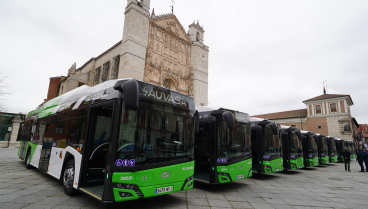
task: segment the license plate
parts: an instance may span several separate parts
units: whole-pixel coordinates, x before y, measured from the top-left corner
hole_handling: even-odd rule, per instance
[[[243,179],[244,178],[244,174],[240,175],[239,176],[238,174],[237,179]]]
[[[155,194],[156,193],[157,194],[169,192],[173,191],[173,186],[169,186],[169,187],[156,188]]]
[[[279,169],[275,169],[276,172],[280,170]]]

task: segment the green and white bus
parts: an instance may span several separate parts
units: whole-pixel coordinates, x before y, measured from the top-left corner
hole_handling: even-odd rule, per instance
[[[251,138],[253,161],[252,166],[254,171],[258,173],[266,173],[279,172],[283,171],[283,156],[281,134],[281,129],[280,124],[267,120],[256,118],[250,117],[251,127]]]
[[[218,108],[198,106],[196,108],[199,114],[199,130],[196,134],[195,143],[195,170],[194,179],[197,181],[209,184],[217,184],[230,182],[249,177],[252,175],[252,159],[251,148],[250,129],[249,114],[222,108]]]
[[[62,181],[64,192],[68,195],[73,195],[77,190],[91,196],[104,203],[111,203],[156,196],[193,188],[194,160],[194,144],[196,111],[193,98],[165,88],[131,79],[109,80],[93,87],[82,86],[53,99],[28,114],[22,133],[21,145],[18,154],[19,158],[26,161],[26,168],[33,167]]]
[[[284,168],[285,170],[290,169],[297,169],[304,168],[304,160],[302,142],[302,138],[301,133],[299,129],[288,126],[283,126],[282,124],[281,129],[281,133],[283,144],[283,157]]]
[[[311,132],[301,130],[301,132],[303,143],[304,164],[305,167],[312,167],[317,166],[319,165],[318,150],[318,139],[317,135]]]

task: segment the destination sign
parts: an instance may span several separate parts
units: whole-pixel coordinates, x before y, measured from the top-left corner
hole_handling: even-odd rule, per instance
[[[234,112],[233,115],[235,120],[239,122],[241,122],[248,123],[249,121],[249,115],[246,113],[238,112]]]
[[[194,104],[194,103],[193,98],[185,96],[176,92],[153,86],[141,84],[139,89],[141,97],[145,97],[154,100],[166,103],[173,105],[182,107],[186,108],[190,108],[189,106],[195,105]],[[189,104],[192,102],[193,104]]]

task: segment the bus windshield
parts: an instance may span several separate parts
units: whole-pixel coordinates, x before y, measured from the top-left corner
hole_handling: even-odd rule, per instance
[[[320,146],[321,156],[323,157],[327,155],[328,155],[328,149],[327,140],[325,140],[325,137],[322,137],[320,138],[321,142],[321,148]]]
[[[351,144],[347,144],[349,145],[347,146],[349,151],[352,153],[353,152],[353,148]]]
[[[140,100],[139,105],[139,109],[135,111],[124,106],[120,123],[119,136],[116,149],[117,155],[117,160],[127,161],[122,166],[127,166],[127,162],[132,166],[169,161],[193,156],[194,150],[194,119],[190,111],[174,107],[170,105],[153,102],[149,102]],[[117,162],[116,166],[120,166]]]
[[[313,157],[316,156],[318,151],[317,144],[313,136],[314,135],[309,135],[308,138],[308,145],[309,157]]]
[[[282,151],[281,147],[282,147],[280,135],[275,135],[274,134],[270,126],[267,124],[265,127],[264,131],[263,144],[264,155],[263,158],[268,159],[272,159],[274,155],[275,156],[280,156],[282,155]],[[280,134],[280,131],[278,127],[278,133]]]
[[[300,156],[302,156],[303,152],[302,151],[302,143],[300,138],[299,140],[299,138],[295,132],[296,131],[291,131],[290,134],[290,158],[296,158]]]
[[[218,121],[217,125],[218,139],[218,155],[217,153],[218,158],[227,159],[228,164],[233,160],[237,159],[237,157],[244,156],[250,156],[251,152],[250,126],[250,124],[243,123],[239,122],[235,122],[235,128],[230,131],[225,120],[221,120],[223,121]]]
[[[330,146],[331,144],[330,152],[332,157],[333,156],[336,154],[336,144],[334,140],[331,140]]]

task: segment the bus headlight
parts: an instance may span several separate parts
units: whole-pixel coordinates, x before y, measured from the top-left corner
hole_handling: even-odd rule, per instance
[[[187,178],[187,181],[189,181],[193,179],[195,177],[191,176]]]
[[[229,174],[225,173],[218,173],[218,175],[222,176],[220,177],[222,181],[226,181],[230,180],[231,182],[231,178]],[[228,178],[223,178],[223,177],[227,177]]]
[[[135,190],[135,186],[137,189],[137,186],[133,184],[123,184],[119,183],[115,184],[113,182],[113,187],[116,188],[124,189]]]

